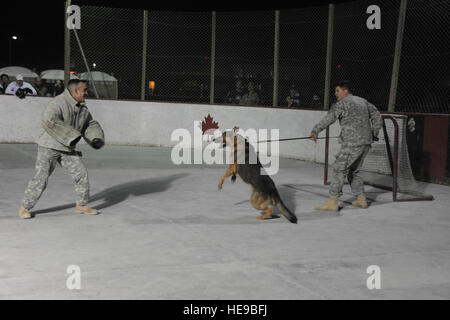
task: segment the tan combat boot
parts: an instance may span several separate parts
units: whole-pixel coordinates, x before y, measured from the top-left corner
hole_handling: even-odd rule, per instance
[[[28,210],[22,206],[19,209],[19,217],[23,219],[28,219],[32,218],[32,216],[29,210]]]
[[[89,215],[97,215],[98,213],[98,211],[94,209],[90,208],[87,206],[78,206],[78,204],[75,208],[75,212]]]
[[[354,201],[353,200],[352,205],[355,206],[363,208],[367,208],[368,206],[364,193],[362,193],[356,198],[358,199]]]
[[[325,203],[321,205],[315,207],[316,210],[327,211],[337,211],[339,210],[338,201],[338,197],[334,196],[331,196],[329,200]]]

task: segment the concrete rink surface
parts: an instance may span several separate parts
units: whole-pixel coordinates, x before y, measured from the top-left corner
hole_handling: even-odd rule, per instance
[[[233,186],[227,179],[221,192],[217,190],[218,181],[226,169],[226,165],[173,165],[170,159],[171,149],[158,147],[107,146],[97,151],[85,145],[79,146],[89,172],[91,191],[91,206],[100,210],[101,214],[96,216],[79,215],[74,212],[75,195],[72,181],[59,165],[50,178],[47,189],[33,211],[36,215],[32,220],[20,220],[18,210],[26,186],[33,176],[37,146],[33,144],[0,144],[0,299],[253,299],[257,300],[290,299],[450,299],[450,187],[426,183],[424,189],[435,196],[435,201],[393,203],[389,192],[367,186],[366,191],[372,206],[365,210],[350,206],[354,199],[347,185],[341,201],[343,208],[337,213],[315,211],[314,206],[328,199],[328,188],[323,185],[323,165],[281,158],[279,172],[273,178],[285,203],[300,218],[297,225],[290,223],[282,216],[264,222],[256,218],[260,213],[249,205],[250,187],[238,179]],[[80,268],[81,290],[68,290],[67,282],[71,275],[67,270],[73,264]],[[368,266],[378,265],[381,289],[368,290]]]

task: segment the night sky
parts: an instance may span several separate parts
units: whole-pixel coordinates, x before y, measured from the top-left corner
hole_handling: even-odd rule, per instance
[[[0,58],[0,67],[9,66],[9,56],[10,40],[13,35],[18,36],[17,40],[12,41],[12,65],[18,65],[30,68],[36,67],[38,71],[49,69],[62,69],[64,64],[64,0],[28,1],[11,1],[2,1],[0,11],[0,39],[1,43]],[[153,10],[195,11],[214,10],[245,10],[287,8],[293,7],[294,3],[289,1],[266,4],[259,2],[228,1],[224,3],[211,3],[208,7],[205,3],[185,2],[178,2],[169,3],[149,1],[127,1],[73,0],[71,4],[103,6],[127,8],[135,8]],[[313,0],[296,3],[295,7],[311,5],[323,5],[327,1]],[[278,6],[272,8],[272,4]]]
[[[64,2],[60,1],[45,1],[54,5],[43,6],[43,1],[36,2],[10,1],[2,1],[2,8],[0,11],[0,20],[1,24],[0,33],[1,48],[0,53],[0,66],[3,67],[9,65],[9,51],[10,39],[14,34],[19,39],[11,41],[12,55],[12,65],[17,65],[31,68],[35,67],[38,69],[62,68],[64,61],[64,30],[62,26],[64,22]]]

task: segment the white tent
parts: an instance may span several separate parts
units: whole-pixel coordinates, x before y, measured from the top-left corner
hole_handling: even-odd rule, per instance
[[[42,71],[40,75],[41,79],[50,80],[64,80],[64,70],[61,70],[52,69],[48,70]],[[76,75],[72,74],[70,75],[70,79],[78,79],[78,77]]]
[[[93,81],[102,81],[113,82],[117,82],[117,79],[114,77],[106,73],[98,71],[91,71],[91,73]],[[91,80],[89,76],[88,72],[85,72],[80,74],[80,79],[83,80],[89,81]]]
[[[0,69],[0,74],[6,74],[11,78],[9,79],[13,78],[15,79],[17,75],[21,74],[24,78],[33,79],[39,76],[38,75],[38,74],[27,68],[22,67],[18,66],[9,66]]]
[[[92,80],[94,81],[95,87],[98,93],[99,98],[112,99],[118,99],[118,80],[114,77],[106,73],[98,71],[91,71]],[[90,83],[91,79],[88,72],[80,74],[79,79],[88,81],[91,91],[93,91],[92,84]]]

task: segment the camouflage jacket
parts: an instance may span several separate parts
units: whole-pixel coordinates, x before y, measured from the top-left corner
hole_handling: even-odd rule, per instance
[[[74,151],[79,140],[83,137],[87,143],[91,145],[91,141],[96,137],[104,142],[104,133],[101,127],[97,121],[93,120],[92,116],[85,105],[78,103],[71,95],[67,88],[64,92],[53,99],[51,101],[44,111],[41,120],[41,124],[36,142],[40,146],[56,150],[70,152]]]
[[[378,137],[379,131],[382,127],[382,121],[381,114],[373,104],[362,98],[349,94],[332,106],[325,117],[317,124],[313,127],[311,134],[318,136],[319,133],[338,119],[341,127],[340,142],[343,146],[356,146],[372,144],[374,137]]]

